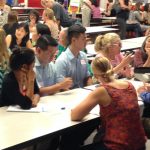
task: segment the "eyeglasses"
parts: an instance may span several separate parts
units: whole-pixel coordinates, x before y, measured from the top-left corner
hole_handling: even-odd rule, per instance
[[[120,42],[116,43],[113,43],[110,45],[117,46],[121,47],[122,45],[122,43]]]

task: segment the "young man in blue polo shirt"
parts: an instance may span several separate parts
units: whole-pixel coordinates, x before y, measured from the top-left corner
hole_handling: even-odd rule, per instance
[[[64,52],[60,55],[56,61],[56,66],[57,74],[59,74],[63,76],[64,77],[71,77],[73,81],[73,85],[72,88],[85,87],[83,86],[91,85],[92,83],[92,81],[89,70],[88,69],[88,61],[85,53],[80,50],[83,50],[85,48],[86,44],[86,35],[85,33],[86,29],[82,26],[78,24],[75,24],[68,28],[68,39],[69,45],[65,52]]]

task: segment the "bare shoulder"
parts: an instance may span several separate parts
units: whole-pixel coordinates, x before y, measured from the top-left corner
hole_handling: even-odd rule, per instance
[[[97,103],[99,103],[101,105],[107,105],[111,102],[111,98],[108,93],[106,89],[104,88],[106,87],[101,86],[99,87],[92,92],[93,94],[93,95],[97,101]]]

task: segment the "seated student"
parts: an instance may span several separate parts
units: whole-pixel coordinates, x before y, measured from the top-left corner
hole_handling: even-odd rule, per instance
[[[139,37],[143,36],[142,30],[140,25],[135,18],[135,15],[133,10],[132,9],[132,4],[133,3],[129,2],[129,9],[130,9],[128,21],[127,19],[126,24],[126,30],[129,31],[134,31],[135,35],[135,37]]]
[[[59,28],[55,18],[54,13],[52,9],[47,8],[45,9],[44,10],[42,16],[42,18],[44,22],[44,24],[46,24],[49,28],[51,32],[51,36],[55,39],[58,40],[59,30]]]
[[[150,84],[148,83],[144,83],[144,85],[140,87],[139,87],[137,91],[139,95],[144,103],[144,108],[142,117],[142,121],[145,131],[146,135],[148,138],[149,140],[150,138]]]
[[[134,67],[150,67],[150,35],[148,35],[145,39],[142,45],[141,49],[135,51],[134,58]]]
[[[10,56],[9,65],[11,70],[5,77],[3,81],[2,88],[2,105],[5,106],[14,105],[18,105],[22,108],[25,109],[29,109],[36,106],[39,100],[39,89],[36,82],[35,78],[35,74],[33,70],[34,65],[35,57],[33,50],[26,48],[16,48],[15,50],[14,48],[12,55]]]
[[[133,58],[132,54],[126,55],[128,56],[123,56],[120,51],[121,49],[121,41],[119,35],[115,33],[107,33],[104,35],[100,35],[96,38],[95,43],[95,50],[98,54],[96,55],[101,56],[103,56],[107,58],[111,63],[113,67],[113,71],[116,73],[118,78],[127,77],[127,78],[131,78],[133,76],[133,72],[130,66],[129,65]]]
[[[72,85],[72,80],[69,78],[65,78],[58,74],[57,75],[55,65],[53,62],[55,54],[57,50],[57,46],[58,46],[57,42],[55,39],[48,35],[44,35],[38,38],[40,39],[37,40],[36,49],[36,56],[35,69],[36,77],[38,84],[40,88],[40,94],[42,95],[46,95],[53,94],[62,90],[68,90]]]
[[[70,26],[68,29],[68,41],[69,45],[66,51],[61,54],[56,60],[56,64],[57,72],[58,74],[63,76],[64,77],[71,77],[73,81],[73,85],[72,88],[84,87],[84,86],[93,84],[92,83],[92,81],[89,70],[88,69],[88,61],[85,53],[81,51],[85,48],[86,44],[86,35],[85,33],[86,29],[82,26],[78,24],[77,24]]]
[[[100,19],[101,16],[99,4],[97,0],[90,0],[92,5],[91,4],[92,12],[92,18],[95,19]]]
[[[79,105],[72,109],[71,114],[71,121],[77,121],[81,120],[98,104],[100,108],[100,118],[102,126],[100,126],[103,132],[102,139],[98,138],[96,143],[94,144],[83,147],[81,150],[138,150],[145,150],[145,145],[146,139],[143,127],[142,126],[140,118],[140,111],[138,103],[137,95],[135,89],[131,83],[127,81],[114,79],[114,76],[112,67],[108,59],[104,57],[96,57],[92,63],[93,74],[101,84],[101,86],[97,88],[88,95]],[[70,132],[70,134],[70,140],[72,137]]]
[[[45,34],[46,34],[51,36],[51,32],[48,26],[44,24],[38,23],[37,23],[35,27],[33,29],[32,33],[32,37],[31,42],[32,40],[32,45],[35,47],[37,41],[39,37]]]
[[[18,24],[15,34],[11,35],[7,35],[6,40],[7,46],[12,52],[13,48],[22,47],[32,48],[32,46],[31,42],[29,38],[29,27],[27,23],[21,23],[19,24]]]
[[[5,32],[1,27],[0,29],[0,106],[1,104],[1,92],[3,79],[5,74],[8,73],[9,69],[9,65],[8,67],[9,61],[9,53],[7,49],[6,41],[5,40],[6,36]]]
[[[61,53],[65,51],[68,45],[67,34],[67,29],[65,28],[66,29],[62,29],[59,34],[58,43],[58,48],[57,59],[61,54]]]
[[[4,31],[5,29],[6,35],[10,35],[8,34],[13,35],[14,35],[16,31],[16,29],[18,25],[18,13],[15,11],[10,11],[8,15],[8,19],[7,23],[3,26]]]
[[[29,30],[31,34],[33,31],[33,29],[39,21],[39,17],[40,15],[38,11],[36,10],[31,10],[29,14],[29,19],[28,17],[29,20],[28,24],[29,26]]]

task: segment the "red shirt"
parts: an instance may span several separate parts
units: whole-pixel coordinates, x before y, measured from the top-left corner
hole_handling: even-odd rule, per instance
[[[140,119],[140,111],[137,98],[136,92],[132,84],[130,82],[129,85],[127,89],[117,89],[108,85],[103,85],[112,99],[112,102],[107,106],[106,107],[102,106],[100,108],[100,112],[104,129],[105,129],[104,143],[108,149],[113,150],[139,150],[144,147],[146,140],[145,134]]]

